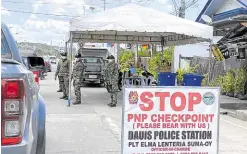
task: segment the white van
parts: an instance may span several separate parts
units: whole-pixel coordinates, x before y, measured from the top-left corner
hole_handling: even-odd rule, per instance
[[[57,60],[56,56],[49,56],[49,60],[51,64],[57,64]]]

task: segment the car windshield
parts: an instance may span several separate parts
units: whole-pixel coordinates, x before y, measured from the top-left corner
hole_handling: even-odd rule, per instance
[[[56,60],[56,57],[50,57],[50,60]]]
[[[101,58],[93,57],[85,57],[87,58],[83,58],[85,64],[86,63],[102,63],[102,62]]]
[[[43,57],[44,61],[48,61],[50,59],[47,57]]]
[[[2,30],[1,32],[1,58],[6,58],[11,59],[12,57],[10,49],[4,34]]]

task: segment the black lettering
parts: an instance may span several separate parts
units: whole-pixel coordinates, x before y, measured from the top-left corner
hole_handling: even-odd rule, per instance
[[[152,131],[129,131],[128,134],[128,140],[151,140],[152,138]]]

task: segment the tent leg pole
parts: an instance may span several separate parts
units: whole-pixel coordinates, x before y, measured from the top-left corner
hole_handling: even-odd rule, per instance
[[[137,67],[138,55],[138,44],[136,44],[135,55],[135,64]]]
[[[67,52],[67,42],[65,42],[65,52]]]
[[[208,82],[207,86],[209,86],[211,75],[211,66],[212,52],[212,40],[210,40],[209,44],[210,42],[209,49],[209,61],[208,74]]]
[[[71,83],[72,69],[72,56],[73,42],[72,40],[73,36],[72,38],[73,34],[71,31],[70,36],[70,61],[68,62],[70,62],[69,77],[69,93],[68,102],[67,106],[70,107],[71,103]]]

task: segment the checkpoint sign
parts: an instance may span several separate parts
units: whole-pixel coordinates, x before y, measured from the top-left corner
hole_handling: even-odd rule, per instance
[[[131,88],[125,87],[124,92],[123,121],[122,124],[122,154],[218,154],[219,120],[219,98],[220,88],[181,87],[153,87],[137,88],[135,87]]]

